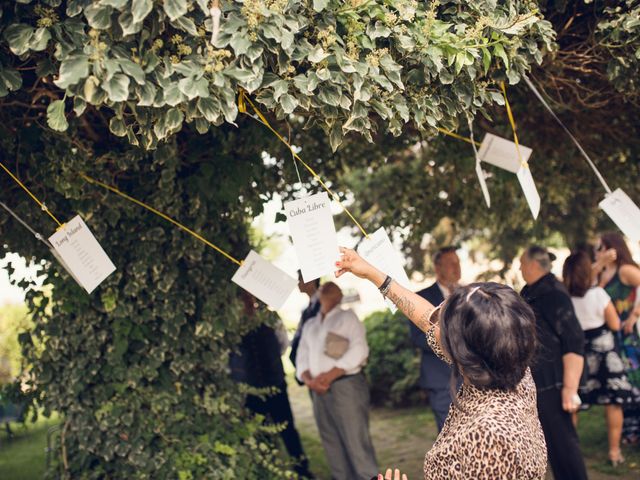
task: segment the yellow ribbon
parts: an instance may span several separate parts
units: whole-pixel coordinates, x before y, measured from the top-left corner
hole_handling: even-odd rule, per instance
[[[92,178],[81,172],[80,176],[88,182],[98,185],[134,203],[148,210],[166,220],[194,237],[203,243],[238,265],[242,265],[242,262],[238,260],[194,231],[183,225],[165,214],[146,204],[122,192],[116,188]]]
[[[435,127],[437,131],[438,131],[444,134],[471,144],[475,144],[478,147],[482,146],[480,142],[475,142],[469,138],[463,136],[456,133],[439,127]]]
[[[343,204],[339,198],[322,180],[316,171],[299,157],[285,138],[278,133],[270,124],[264,115],[259,110],[251,100],[245,93],[244,90],[240,89],[238,99],[238,109],[240,113],[244,113],[257,120],[270,130],[277,138],[291,150],[293,157],[303,165],[320,184],[340,205],[350,218],[360,230],[365,237],[368,238],[370,237],[361,225]],[[247,108],[247,102],[258,118],[257,119],[248,113]]]
[[[62,228],[63,224],[49,211],[45,204],[38,199],[9,169],[0,161],[0,166],[35,202],[39,205],[42,210],[46,213],[55,221],[59,228],[57,229]]]
[[[520,150],[519,146],[519,142],[517,134],[515,121],[513,115],[507,96],[506,91],[506,87],[504,82],[500,82],[500,84],[505,102],[505,105],[508,117],[513,133],[514,142],[516,146],[517,155],[519,160],[522,167],[528,168],[528,163],[523,160]]]

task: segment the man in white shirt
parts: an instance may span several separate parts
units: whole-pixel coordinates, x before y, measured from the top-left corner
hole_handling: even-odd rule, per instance
[[[369,353],[364,326],[352,310],[343,310],[339,305],[342,299],[342,292],[335,283],[327,282],[320,289],[320,312],[307,323],[302,333],[296,359],[296,377],[310,388],[313,404],[314,414],[331,471],[334,480],[368,479],[377,475],[377,463],[369,431],[369,389],[361,370],[365,364]]]

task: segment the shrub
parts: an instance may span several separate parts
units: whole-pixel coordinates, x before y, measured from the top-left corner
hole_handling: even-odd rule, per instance
[[[405,406],[424,402],[424,394],[418,384],[420,364],[420,356],[411,342],[406,317],[399,313],[393,314],[387,310],[374,313],[365,318],[364,322],[367,330],[367,339],[370,350],[368,363],[365,369],[370,385],[372,404],[388,406]]]

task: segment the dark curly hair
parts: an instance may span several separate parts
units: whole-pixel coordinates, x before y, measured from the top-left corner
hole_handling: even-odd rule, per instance
[[[527,303],[512,288],[493,282],[472,284],[455,290],[446,300],[440,313],[441,342],[444,350],[453,362],[452,390],[462,376],[473,385],[481,389],[513,390],[518,385],[532,361],[536,347],[536,330],[534,313]]]

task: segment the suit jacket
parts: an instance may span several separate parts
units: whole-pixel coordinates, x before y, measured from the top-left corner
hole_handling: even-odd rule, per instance
[[[297,329],[291,342],[291,348],[289,358],[295,368],[296,365],[296,357],[298,348],[302,334],[303,329],[306,322],[312,318],[316,316],[320,309],[320,301],[316,298],[315,300],[309,303],[309,304],[302,313]],[[301,383],[298,381],[299,385]]]
[[[433,352],[427,343],[425,334],[410,321],[408,321],[409,325],[411,339],[414,346],[420,349],[422,354],[420,378],[419,380],[420,386],[424,389],[449,389],[449,384],[451,373],[451,367],[445,362],[439,359]],[[444,297],[436,282],[429,287],[416,293],[436,306],[444,301]]]

